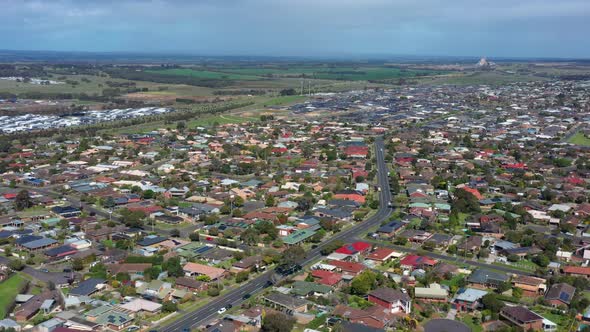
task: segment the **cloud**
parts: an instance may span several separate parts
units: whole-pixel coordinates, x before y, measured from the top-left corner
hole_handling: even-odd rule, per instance
[[[590,0],[497,0],[493,1],[469,0],[189,0],[0,0],[0,41],[4,48],[109,51],[132,51],[187,52],[213,54],[304,55],[342,54],[405,54],[416,53],[425,54],[545,56],[584,57],[590,54],[590,48],[585,41],[585,32],[590,31]]]

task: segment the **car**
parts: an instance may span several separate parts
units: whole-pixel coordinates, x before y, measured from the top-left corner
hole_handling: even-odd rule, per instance
[[[265,283],[264,288],[267,288],[273,286],[273,282],[269,280],[270,281],[268,281]]]
[[[182,329],[182,332],[189,332],[192,330],[190,328],[186,327]]]
[[[242,299],[245,300],[249,299],[251,296],[251,295],[252,294],[248,293],[244,295],[243,295]]]
[[[226,312],[228,310],[224,307],[220,308],[217,312],[218,314],[222,314]]]
[[[65,273],[69,273],[73,271],[69,268],[64,268],[63,271]]]
[[[228,309],[230,309],[234,306],[230,303],[226,305],[227,310]]]
[[[42,272],[47,273],[49,272],[49,270],[44,268],[44,269],[39,270]]]
[[[127,330],[129,332],[131,332],[136,331],[140,329],[139,326],[136,326],[134,325],[127,328]]]

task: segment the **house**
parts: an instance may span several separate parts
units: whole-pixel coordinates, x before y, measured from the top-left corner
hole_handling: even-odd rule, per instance
[[[94,322],[101,326],[117,331],[121,331],[131,325],[133,321],[133,319],[130,315],[125,313],[118,310],[110,310],[100,315],[95,318]]]
[[[103,287],[105,283],[105,280],[100,278],[90,278],[79,283],[76,287],[71,289],[69,292],[70,295],[81,296],[89,296],[93,294]]]
[[[364,309],[353,308],[348,306],[339,304],[334,309],[332,313],[333,316],[341,317],[348,320],[348,322],[359,326],[359,331],[383,331],[384,328],[391,325],[395,320],[394,315],[384,308],[379,306],[374,306]]]
[[[196,280],[192,278],[182,277],[180,277],[176,279],[176,288],[189,290],[190,291],[196,292],[203,291],[207,290],[208,286],[206,282]]]
[[[153,265],[150,263],[125,263],[121,264],[110,264],[106,265],[108,274],[115,275],[119,273],[127,273],[131,275],[143,275],[144,271]]]
[[[576,291],[575,287],[565,283],[559,283],[553,285],[545,295],[545,300],[555,307],[566,306],[564,307],[569,307],[570,303],[574,296]]]
[[[308,296],[322,296],[330,294],[333,292],[333,288],[326,285],[323,285],[312,282],[302,281],[295,281],[291,286],[290,293],[299,296],[307,297]]]
[[[405,270],[409,270],[411,271],[415,269],[421,268],[432,267],[437,264],[437,260],[428,257],[416,255],[408,255],[400,260],[400,267]]]
[[[306,300],[276,292],[267,294],[263,297],[264,301],[272,308],[277,309],[289,315],[291,315],[296,312],[303,313],[307,312],[307,307],[309,302]]]
[[[566,266],[562,268],[562,273],[566,275],[577,276],[585,277],[586,278],[590,278],[590,267],[567,266]]]
[[[479,309],[481,305],[480,300],[487,294],[487,291],[476,289],[470,288],[466,288],[458,293],[453,300],[453,307],[459,311],[471,311]]]
[[[352,255],[356,255],[362,253],[366,253],[371,249],[371,245],[370,244],[365,242],[358,241],[350,244],[347,244],[337,249],[335,252],[343,254]]]
[[[319,270],[315,270],[311,271],[311,274],[313,278],[317,280],[318,283],[324,285],[333,287],[337,287],[340,283],[342,280],[342,275],[331,271],[323,270],[317,269]]]
[[[126,303],[119,305],[118,309],[122,311],[122,312],[136,314],[142,312],[153,314],[159,312],[162,306],[161,304],[151,301],[143,299],[137,298]]]
[[[367,268],[362,264],[354,262],[348,262],[336,260],[329,260],[328,264],[335,267],[338,271],[343,273],[344,275],[355,276]]]
[[[414,299],[419,300],[430,302],[447,302],[448,290],[444,288],[439,284],[435,283],[429,285],[429,287],[414,287]]]
[[[0,320],[0,329],[6,330],[11,328],[15,330],[13,331],[20,332],[22,329],[22,327],[15,321],[11,319],[7,318]]]
[[[184,272],[187,277],[204,275],[209,277],[210,280],[216,280],[220,279],[225,275],[226,271],[223,269],[213,267],[206,265],[196,263],[188,262],[183,267]]]
[[[381,263],[388,261],[388,260],[401,257],[402,254],[388,248],[378,248],[368,254],[365,258],[367,260],[371,260],[376,262]]]
[[[523,296],[534,297],[541,295],[545,293],[547,288],[546,281],[545,279],[535,277],[519,275],[512,280],[512,286],[523,290]]]
[[[56,206],[52,208],[51,207],[51,211],[57,215],[62,218],[73,218],[79,216],[82,212],[80,209],[72,206]]]
[[[377,229],[377,234],[389,238],[393,237],[398,232],[406,225],[400,221],[392,221]]]
[[[61,291],[55,290],[47,290],[33,297],[26,302],[16,311],[14,315],[16,320],[20,322],[26,321],[30,319],[40,311],[43,306],[47,307],[49,302],[47,302],[48,300],[54,303],[61,303]]]
[[[506,273],[502,273],[480,268],[476,270],[470,274],[467,281],[472,287],[485,289],[488,288],[497,288],[501,283],[508,282],[510,278]]]
[[[397,313],[402,312],[407,314],[411,314],[411,298],[407,294],[395,289],[383,287],[376,289],[369,293],[368,300],[370,302],[387,309],[392,313]]]
[[[542,317],[523,306],[505,306],[500,312],[500,317],[504,319],[513,325],[518,327],[524,331],[532,330],[535,331],[543,330],[543,317]]]

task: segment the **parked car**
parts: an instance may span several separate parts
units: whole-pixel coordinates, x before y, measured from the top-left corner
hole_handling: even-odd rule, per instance
[[[226,312],[228,310],[224,307],[220,308],[217,312],[218,314],[222,314]]]

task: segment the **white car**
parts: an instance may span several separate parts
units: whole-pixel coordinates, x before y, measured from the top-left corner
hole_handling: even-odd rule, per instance
[[[224,314],[222,313],[226,312],[227,309],[224,307],[220,308],[217,312],[219,314]]]

